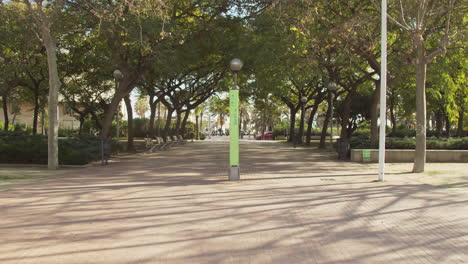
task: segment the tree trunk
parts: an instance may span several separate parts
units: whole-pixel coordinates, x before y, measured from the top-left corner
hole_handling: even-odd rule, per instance
[[[4,131],[8,131],[9,125],[8,107],[8,96],[6,95],[2,95],[2,105],[4,116]]]
[[[445,114],[445,132],[447,137],[450,137],[450,133],[451,127],[450,118],[449,120],[448,114]]]
[[[196,137],[195,135],[196,140],[197,140],[201,139],[199,137],[199,118],[198,114],[195,118],[196,123],[195,130],[196,128],[195,134],[196,132]]]
[[[149,128],[149,135],[151,138],[153,137],[155,133],[154,128],[154,122],[156,114],[156,107],[157,105],[154,101],[153,103],[154,96],[150,96],[149,100],[150,110]]]
[[[79,122],[79,131],[78,135],[81,136],[82,134],[83,126],[85,121],[85,117],[84,115],[80,115]]]
[[[198,129],[200,130],[198,131],[203,133],[203,112],[201,112],[200,115],[200,124]]]
[[[436,137],[440,138],[442,134],[443,120],[443,116],[441,111],[439,110],[438,109],[435,113],[436,123]]]
[[[182,121],[181,127],[182,135],[185,139],[186,135],[186,127],[187,121],[190,115],[190,109],[187,109],[185,112],[184,117]]]
[[[296,119],[296,114],[297,112],[294,107],[290,107],[290,138],[287,140],[290,142],[294,142],[295,138],[295,131],[294,131]]]
[[[351,113],[351,109],[352,105],[351,106],[352,98],[353,95],[351,91],[347,96],[344,102],[342,117],[341,129],[340,138],[344,139],[348,139],[350,137],[348,128],[349,124],[349,118]]]
[[[43,22],[40,26],[41,35],[43,42],[43,44],[46,49],[48,67],[49,77],[49,87],[48,110],[48,168],[53,170],[57,169],[59,165],[58,156],[58,129],[59,125],[58,120],[58,95],[61,85],[58,72],[57,59],[56,53],[57,49],[56,45],[56,41],[52,36],[49,27]]]
[[[39,93],[38,88],[39,90],[38,86],[36,91],[34,94],[34,105],[33,122],[33,126],[32,131],[33,135],[37,134],[38,119],[39,115]]]
[[[425,89],[426,77],[426,73],[427,65],[425,59],[425,51],[424,40],[422,36],[416,36],[415,42],[416,50],[417,55],[415,64],[416,72],[416,141],[415,158],[414,163],[413,172],[416,173],[424,172],[426,157],[426,94]]]
[[[170,128],[172,119],[172,115],[174,111],[174,109],[172,108],[168,108],[167,106],[167,110],[166,121],[164,131],[164,137],[166,137],[170,135]]]
[[[304,128],[305,118],[305,107],[301,105],[302,108],[301,109],[300,123],[299,132],[298,134],[299,138],[298,143],[301,144],[303,143]]]
[[[133,117],[133,111],[130,98],[130,95],[126,95],[124,98],[124,101],[126,106],[128,119],[127,128],[127,137],[128,135],[127,150],[129,152],[134,152],[136,151],[134,145],[134,136]]]
[[[181,122],[182,117],[181,119],[182,112],[180,110],[176,110],[176,122],[175,131],[175,135],[179,135]]]
[[[371,129],[371,143],[377,143],[379,139],[378,136],[378,126],[377,122],[378,118],[378,108],[380,96],[380,81],[375,81],[375,85],[376,87],[373,97],[372,95],[372,100],[370,112],[371,118],[371,125],[370,123]]]
[[[315,102],[308,120],[308,126],[306,138],[306,145],[309,146],[311,145],[311,137],[313,120],[318,109],[320,102],[317,98]]]
[[[324,149],[325,148],[326,136],[329,122],[331,118],[332,107],[331,102],[331,93],[329,96],[328,102],[328,106],[327,110],[326,115],[322,129],[319,146],[320,149]]]
[[[465,109],[462,107],[459,112],[458,122],[457,135],[459,137],[464,137],[463,123],[464,119],[464,113]]]
[[[133,73],[125,70],[122,70],[124,77],[123,79],[119,81],[118,89],[114,95],[104,114],[104,118],[102,122],[102,126],[101,135],[102,138],[106,138],[109,134],[111,130],[112,124],[115,114],[115,112],[121,101],[125,96],[129,95],[135,86],[139,79],[142,73],[141,72],[137,73]]]
[[[391,133],[393,137],[395,136],[396,132],[396,123],[395,108],[393,96],[390,99],[390,107],[389,105],[390,111],[390,117],[392,125],[392,131]]]

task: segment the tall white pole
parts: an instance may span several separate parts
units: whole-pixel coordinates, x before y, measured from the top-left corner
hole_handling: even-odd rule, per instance
[[[380,118],[379,153],[379,172],[378,181],[384,181],[385,159],[385,146],[386,124],[386,101],[387,79],[387,0],[382,0],[381,7],[381,16],[382,20],[381,25],[381,62],[380,85]]]

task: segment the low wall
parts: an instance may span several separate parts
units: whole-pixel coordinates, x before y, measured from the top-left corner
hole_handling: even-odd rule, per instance
[[[468,162],[468,150],[426,150],[426,162]],[[391,163],[406,162],[413,162],[415,155],[415,150],[391,149],[387,149],[385,153],[385,162]],[[351,161],[356,162],[378,162],[378,149],[372,149],[368,150],[370,155],[369,158],[363,158],[363,149],[351,149]]]

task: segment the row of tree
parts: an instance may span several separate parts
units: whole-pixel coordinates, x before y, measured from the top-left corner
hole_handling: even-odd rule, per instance
[[[42,1],[16,0],[0,4],[0,45],[0,90],[6,123],[8,123],[8,104],[25,100],[34,104],[33,132],[37,133],[37,121],[42,109],[48,106],[49,128],[49,167],[57,168],[57,105],[59,92],[81,122],[93,118],[103,137],[109,136],[112,121],[122,99],[128,108],[129,150],[133,147],[131,91],[136,90],[147,98],[151,114],[149,133],[155,134],[154,123],[158,105],[164,105],[166,119],[163,130],[164,136],[169,134],[173,113],[176,117],[175,132],[183,134],[190,112],[200,115],[200,106],[213,95],[226,90],[232,85],[227,65],[232,57],[241,57],[245,63],[240,78],[242,110],[254,106],[254,113],[242,112],[241,123],[256,122],[263,130],[283,113],[282,109],[287,106],[291,137],[301,137],[307,123],[307,143],[318,112],[326,113],[321,135],[323,139],[332,118],[340,122],[342,138],[349,138],[362,122],[370,122],[372,142],[377,140],[380,69],[380,42],[379,7],[374,0],[331,1],[197,0],[130,0],[108,1],[73,0]],[[457,136],[462,136],[467,109],[466,52],[463,31],[466,27],[466,13],[461,0],[426,1],[398,0],[390,5],[388,94],[390,119],[393,129],[402,124],[413,126],[417,129],[417,156],[414,171],[424,171],[426,122],[434,123],[438,134],[448,134],[455,126]],[[210,103],[211,110],[226,113],[226,104],[220,100]],[[117,69],[122,73],[121,78],[113,79],[112,72]],[[294,135],[297,120],[299,124],[299,135]],[[302,97],[307,100],[302,112]],[[336,91],[330,92],[330,86],[337,86]]]

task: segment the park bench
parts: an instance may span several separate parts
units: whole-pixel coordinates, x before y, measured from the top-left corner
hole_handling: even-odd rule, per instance
[[[158,137],[158,141],[160,142],[159,150],[167,150],[170,146],[171,142],[167,141],[167,140],[165,141],[162,137]]]
[[[182,142],[182,144],[186,144],[188,142],[181,136],[183,135],[179,135],[177,136],[178,140]]]

